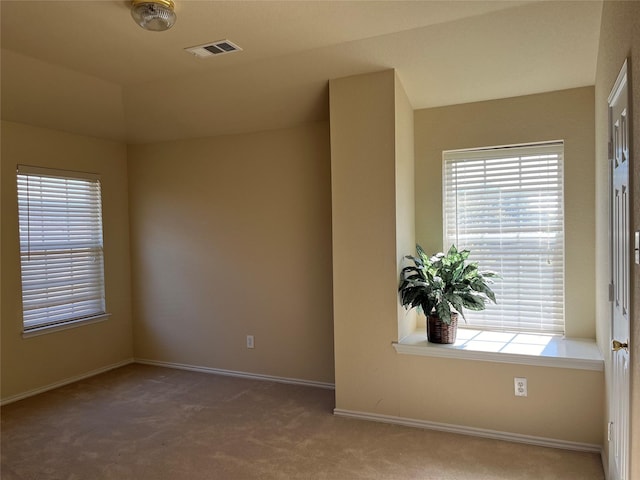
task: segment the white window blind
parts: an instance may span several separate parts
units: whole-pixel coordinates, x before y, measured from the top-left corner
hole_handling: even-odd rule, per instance
[[[465,312],[468,322],[475,328],[494,330],[547,333],[564,333],[564,226],[563,203],[563,142],[555,142],[535,145],[443,152],[443,182],[444,236],[445,248],[452,244],[471,251],[470,260],[478,262],[481,270],[494,270],[503,277],[494,284],[498,305],[487,303],[487,309],[480,312]]]
[[[19,165],[17,177],[24,331],[91,317],[105,313],[104,277],[103,270],[103,247],[100,180],[97,175],[39,168]]]

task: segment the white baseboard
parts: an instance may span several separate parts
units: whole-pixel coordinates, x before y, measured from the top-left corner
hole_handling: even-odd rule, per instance
[[[335,389],[335,384],[315,381],[291,378],[259,374],[199,366],[169,362],[135,358],[135,363],[166,367],[171,368],[198,372],[258,380],[314,387],[328,389]]]
[[[131,358],[112,364],[78,375],[41,387],[18,394],[7,397],[0,400],[0,406],[2,406],[57,388],[112,370],[129,364],[133,363],[135,359]]]
[[[578,451],[601,453],[602,449],[600,445],[582,443],[525,435],[463,426],[385,415],[361,412],[335,408],[333,414],[339,416],[406,426],[466,435],[467,435],[546,447]]]
[[[207,373],[258,380],[274,381],[275,382],[329,389],[335,389],[335,384],[314,381],[250,373],[205,367],[183,364],[150,360],[146,359],[131,358],[119,362],[50,384],[31,390],[4,398],[0,399],[0,406],[6,405],[44,392],[112,370],[130,364],[137,363]]]

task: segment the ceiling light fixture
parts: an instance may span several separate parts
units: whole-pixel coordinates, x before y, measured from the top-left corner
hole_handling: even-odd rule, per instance
[[[173,0],[132,0],[131,5],[131,14],[136,23],[144,29],[152,31],[163,31],[167,30],[173,26],[176,20],[176,16],[174,10],[174,4]]]

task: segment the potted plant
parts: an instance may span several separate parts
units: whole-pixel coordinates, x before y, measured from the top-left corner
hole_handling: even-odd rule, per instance
[[[470,252],[466,250],[459,251],[453,244],[445,255],[441,252],[429,257],[420,245],[416,245],[418,256],[404,256],[413,263],[401,269],[399,291],[402,305],[408,309],[416,307],[427,316],[427,336],[429,342],[450,344],[455,342],[457,327],[458,312],[464,317],[464,308],[477,311],[484,310],[486,301],[490,300],[495,303],[495,295],[490,286],[498,275],[490,271],[479,271],[477,263],[467,263]]]

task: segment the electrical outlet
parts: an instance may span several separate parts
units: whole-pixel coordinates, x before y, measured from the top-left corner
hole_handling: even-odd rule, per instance
[[[524,378],[515,377],[514,380],[514,384],[515,396],[518,396],[527,397],[528,392],[527,385],[527,380],[528,379]]]
[[[254,336],[252,335],[247,335],[246,340],[246,347],[249,349],[253,349],[254,347]]]

